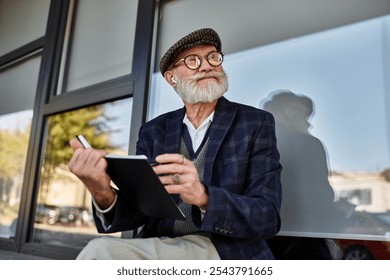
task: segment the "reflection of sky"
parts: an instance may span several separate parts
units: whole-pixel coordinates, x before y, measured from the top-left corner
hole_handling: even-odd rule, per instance
[[[19,131],[25,131],[28,126],[31,122],[33,111],[31,110],[27,110],[23,111],[20,111],[20,112],[3,115],[0,116],[0,130],[7,130],[12,132]]]
[[[129,139],[132,108],[132,101],[131,97],[126,99],[117,101],[105,104],[104,107],[105,114],[109,117],[109,121],[106,123],[108,132],[109,132],[111,144],[117,148],[123,151],[127,151],[129,144]]]
[[[224,67],[229,77],[230,87],[226,96],[231,100],[257,107],[273,91],[280,89],[288,89],[298,94],[306,95],[313,100],[315,107],[315,114],[311,119],[312,128],[311,133],[322,141],[327,150],[331,169],[341,171],[379,171],[390,166],[389,142],[386,120],[385,79],[382,51],[382,23],[386,21],[389,26],[390,19],[377,19],[345,27],[228,55],[225,58]],[[181,101],[165,82],[160,74],[156,73],[153,78],[153,85],[149,116],[151,118],[159,114],[182,106]]]

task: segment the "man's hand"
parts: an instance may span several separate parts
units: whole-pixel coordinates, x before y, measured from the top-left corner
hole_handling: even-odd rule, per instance
[[[208,197],[205,186],[201,182],[196,168],[192,161],[185,159],[181,154],[163,154],[156,157],[156,161],[160,164],[153,167],[156,174],[159,175],[160,180],[165,186],[168,193],[173,194],[179,194],[182,200],[188,203],[199,207],[203,209],[206,209],[208,202]]]
[[[85,185],[100,207],[104,209],[109,207],[114,200],[115,194],[112,190],[110,184],[111,178],[106,174],[107,162],[104,157],[107,153],[102,150],[98,150],[91,148],[84,149],[80,142],[75,138],[70,141],[70,145],[73,150],[73,155],[68,165],[70,171],[78,177]]]

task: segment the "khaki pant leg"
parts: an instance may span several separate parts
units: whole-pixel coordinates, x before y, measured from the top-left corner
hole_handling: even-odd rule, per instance
[[[91,240],[87,245],[80,253],[77,258],[79,260],[84,259],[119,260],[134,259],[141,260],[168,260],[215,259],[219,259],[219,256],[214,246],[208,237],[197,235],[182,236],[184,237],[168,238],[165,237],[161,238],[130,239],[124,239],[108,236]]]

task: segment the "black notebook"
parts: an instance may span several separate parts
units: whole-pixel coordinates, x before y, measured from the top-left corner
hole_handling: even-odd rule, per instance
[[[182,220],[186,220],[185,216],[179,208],[169,193],[168,193],[156,174],[145,156],[126,156],[109,154],[105,157],[108,163],[107,173],[111,178],[114,183],[125,195],[129,197],[131,201],[137,201],[138,206],[142,213],[148,216],[169,218]]]

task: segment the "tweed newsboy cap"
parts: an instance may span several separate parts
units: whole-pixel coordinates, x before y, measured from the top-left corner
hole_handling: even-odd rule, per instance
[[[189,34],[182,38],[178,41],[171,47],[168,50],[161,59],[159,67],[160,67],[160,71],[162,75],[167,71],[169,67],[179,54],[185,50],[199,45],[212,45],[216,47],[217,51],[221,51],[222,46],[220,38],[216,31],[210,28],[204,28],[195,31]]]

